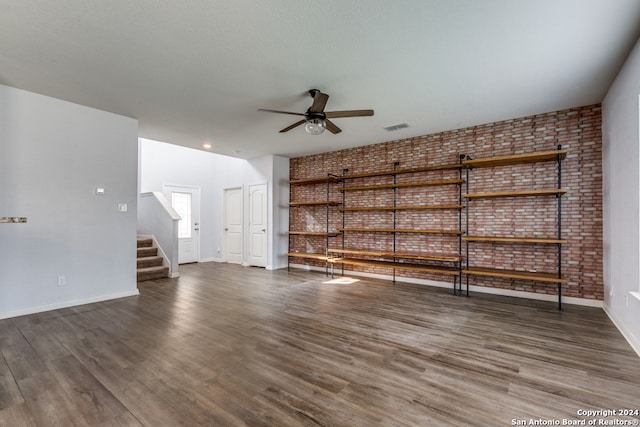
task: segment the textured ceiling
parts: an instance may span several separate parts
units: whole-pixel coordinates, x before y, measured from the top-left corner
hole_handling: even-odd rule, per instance
[[[640,2],[636,0],[249,0],[108,0],[0,0],[0,83],[139,119],[141,137],[197,148],[209,141],[214,152],[244,158],[275,154],[289,157],[381,142],[600,102],[640,33]],[[374,117],[334,119],[344,132],[337,134],[307,135],[301,126],[283,135],[277,131],[296,121],[298,117],[258,112],[258,107],[303,112],[312,104],[307,91],[315,87],[331,95],[326,110],[375,109]],[[382,127],[407,121],[409,128],[389,133]]]

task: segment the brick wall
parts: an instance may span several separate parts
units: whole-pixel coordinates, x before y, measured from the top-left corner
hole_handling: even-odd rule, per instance
[[[397,161],[400,169],[457,163],[460,153],[476,158],[551,150],[560,145],[569,152],[562,164],[562,187],[568,191],[562,198],[562,236],[569,241],[562,248],[563,274],[570,282],[563,287],[563,296],[603,300],[601,108],[598,104],[367,146],[290,159],[290,178],[295,179],[323,176],[328,173],[341,175],[346,167],[348,174],[389,171]],[[555,197],[516,198],[472,200],[469,221],[471,233],[477,235],[553,237],[557,235],[557,210]],[[480,266],[555,272],[556,266],[556,247],[546,245],[475,243],[470,246],[471,266]],[[553,162],[471,170],[469,192],[476,192],[544,188],[554,188],[557,184],[557,165]],[[397,214],[396,228],[458,229],[458,211],[430,211],[404,211]],[[396,192],[397,205],[458,203],[458,190],[455,186],[407,188]],[[399,235],[396,239],[397,250],[454,253],[458,252],[458,240],[455,236],[433,235]],[[530,281],[470,276],[472,285],[551,294],[556,294],[556,285]],[[326,224],[325,207],[290,208],[290,229],[324,231]],[[394,243],[392,234],[347,232],[345,236],[345,247],[388,251]],[[346,206],[392,206],[394,193],[390,189],[346,192]],[[345,212],[345,227],[389,227],[393,218],[392,212]],[[292,187],[291,201],[323,200],[326,196],[327,184]],[[324,252],[324,238],[293,237],[290,251]],[[420,181],[457,178],[458,171],[439,171],[420,174],[397,175],[398,182]],[[393,176],[348,180],[347,186],[373,185],[392,182]],[[396,276],[443,281],[450,281],[447,277],[423,273],[397,270]],[[342,215],[332,206],[330,213],[330,228],[342,227]],[[341,184],[330,184],[331,199],[342,201]],[[392,274],[389,269],[350,267],[348,269],[381,274]],[[296,258],[295,263],[323,266],[325,264]],[[341,236],[330,243],[341,246]],[[465,215],[463,209],[462,222],[464,230]]]

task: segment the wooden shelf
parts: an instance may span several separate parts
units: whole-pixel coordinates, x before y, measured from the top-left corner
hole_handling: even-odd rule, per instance
[[[428,206],[407,206],[385,207],[363,207],[341,208],[337,209],[340,211],[387,211],[410,210],[427,210],[450,209],[461,209],[465,207],[462,205],[432,205]]]
[[[475,242],[485,242],[508,243],[523,243],[546,244],[562,244],[567,243],[567,239],[534,238],[536,237],[504,237],[482,236],[463,236],[462,239],[464,241]]]
[[[489,268],[470,268],[461,270],[464,274],[484,276],[507,278],[537,281],[555,283],[567,283],[567,279],[559,278],[557,274],[551,273],[530,272],[524,271],[509,270]]]
[[[289,184],[296,185],[306,185],[321,184],[325,184],[328,182],[340,182],[341,178],[337,176],[328,176],[330,177],[325,176],[325,177],[310,178],[302,179],[293,179],[289,180]]]
[[[393,252],[357,250],[351,249],[329,248],[328,253],[338,253],[352,255],[372,256],[392,258],[416,259],[423,260],[449,262],[460,262],[461,257],[457,255],[427,254],[423,253]]]
[[[365,232],[370,232],[393,233],[412,233],[435,234],[440,234],[461,235],[462,231],[447,230],[435,229],[405,229],[383,228],[336,228],[340,231]]]
[[[339,231],[333,232],[323,232],[303,231],[289,231],[288,234],[291,235],[297,235],[318,236],[323,236],[334,237],[340,234],[340,232]]]
[[[326,254],[310,253],[292,252],[288,252],[290,253],[286,253],[286,256],[291,257],[295,257],[309,259],[313,259],[323,261],[327,261],[327,258],[328,259]]]
[[[411,187],[434,186],[439,186],[459,184],[465,181],[461,179],[450,179],[448,180],[427,181],[412,183],[403,183],[385,184],[364,186],[348,187],[344,187],[339,189],[339,191],[361,191],[368,190],[387,189],[402,188]]]
[[[369,260],[346,258],[330,258],[327,262],[334,264],[344,264],[364,266],[382,267],[387,268],[400,269],[418,271],[443,274],[455,276],[459,275],[459,271],[456,267],[451,267],[427,265],[409,263],[388,261]]]
[[[463,198],[471,199],[478,198],[493,198],[516,197],[538,196],[557,195],[562,195],[568,191],[565,189],[543,189],[541,190],[534,190],[512,191],[495,192],[481,193],[475,193],[463,194]]]
[[[478,168],[502,166],[541,162],[552,161],[556,161],[559,155],[561,159],[566,159],[567,150],[554,150],[550,151],[545,151],[530,153],[484,158],[463,161],[461,165],[473,168]]]
[[[341,202],[333,201],[313,201],[311,202],[291,202],[290,201],[289,206],[293,207],[308,206],[337,206],[342,204]]]
[[[425,172],[445,170],[457,170],[462,168],[462,164],[450,164],[448,165],[430,166],[418,168],[399,169],[390,171],[368,173],[348,175],[345,175],[340,178],[344,179],[351,179],[371,177],[384,176],[412,173]]]

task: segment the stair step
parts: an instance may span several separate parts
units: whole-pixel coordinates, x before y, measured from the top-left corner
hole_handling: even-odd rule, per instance
[[[141,257],[137,258],[137,269],[144,268],[158,266],[162,266],[163,264],[163,258],[160,256],[151,256],[149,257]]]
[[[153,245],[153,240],[150,238],[138,238],[137,241],[137,246],[138,248],[147,247],[152,247]]]
[[[163,266],[159,266],[161,267],[155,266],[157,267],[150,267],[137,269],[137,281],[141,281],[165,278],[169,277],[169,267]]]
[[[157,256],[157,248],[151,247],[144,247],[140,248],[137,248],[137,258],[144,258],[148,257]]]

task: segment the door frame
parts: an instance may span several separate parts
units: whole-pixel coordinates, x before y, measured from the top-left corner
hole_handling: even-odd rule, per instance
[[[269,207],[269,186],[267,181],[266,182],[249,185],[248,195],[249,211],[248,231],[249,231],[249,246],[248,252],[251,251],[252,244],[251,240],[252,236],[252,210],[253,206],[252,187],[263,187],[265,196],[264,201],[265,206],[264,213],[265,222],[264,249],[264,265],[253,264],[250,262],[251,254],[247,252],[247,262],[251,265],[255,265],[260,267],[269,268],[270,249],[269,251],[270,245],[269,239],[270,235],[270,216],[271,218]]]
[[[241,234],[240,239],[240,264],[244,266],[244,238],[245,234],[244,203],[244,198],[245,194],[244,189],[244,185],[236,185],[238,186],[223,187],[222,196],[222,205],[221,239],[222,257],[223,262],[229,262],[227,251],[227,236],[225,232],[225,228],[227,223],[227,191],[234,190],[240,190],[241,195],[240,216],[241,220],[240,231]]]
[[[162,185],[162,191],[171,206],[171,200],[170,193],[173,191],[180,192],[180,190],[186,190],[197,194],[197,206],[192,199],[192,215],[197,212],[198,224],[198,230],[196,230],[195,237],[196,262],[200,262],[201,236],[200,229],[202,228],[201,207],[201,187],[197,186],[176,184],[171,183],[169,184],[166,183]],[[178,257],[179,259],[179,252]]]

